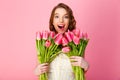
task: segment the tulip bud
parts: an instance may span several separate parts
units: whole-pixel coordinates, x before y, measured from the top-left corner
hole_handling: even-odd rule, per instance
[[[50,35],[49,36],[53,39],[55,36],[55,32],[51,31],[50,30]]]
[[[88,34],[87,33],[83,33],[85,34],[83,35],[85,40],[89,39],[88,38]]]
[[[74,29],[73,32],[78,38],[80,35],[80,30],[78,29]]]
[[[66,53],[70,51],[70,47],[63,47],[62,50],[62,52]]]
[[[80,42],[80,41],[79,37],[75,36],[74,35],[73,41],[77,46]]]
[[[65,36],[70,43],[72,40],[71,35],[70,37],[70,32],[65,32]]]
[[[69,32],[72,39],[73,39],[75,35],[74,34],[73,32]]]
[[[82,31],[80,34],[80,39],[84,38],[84,35]]]
[[[63,35],[60,33],[61,34],[57,34],[55,38],[55,44],[60,45],[61,44]]]
[[[51,43],[48,39],[45,43],[45,46],[48,48],[51,44]]]
[[[68,44],[68,40],[64,37],[62,37],[62,45],[64,46]]]
[[[39,40],[41,39],[41,33],[40,32],[36,32],[36,39]]]
[[[49,35],[48,31],[43,31],[42,39],[43,38],[45,40],[49,39],[48,38],[48,34]]]

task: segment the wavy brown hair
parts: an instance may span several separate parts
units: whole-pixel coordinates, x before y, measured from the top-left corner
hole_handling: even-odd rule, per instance
[[[49,23],[49,27],[50,31],[55,31],[56,33],[55,27],[54,29],[53,21],[55,10],[58,8],[63,8],[67,11],[69,18],[70,22],[69,20],[69,24],[68,29],[71,31],[76,28],[76,21],[73,15],[73,12],[71,8],[65,4],[63,3],[59,3],[58,5],[53,8],[50,18]]]

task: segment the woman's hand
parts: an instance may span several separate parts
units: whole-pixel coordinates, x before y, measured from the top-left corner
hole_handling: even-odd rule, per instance
[[[71,56],[70,59],[72,61],[72,65],[75,66],[79,66],[85,70],[86,72],[88,69],[89,65],[87,61],[83,59],[85,58],[78,56]]]
[[[40,75],[44,73],[48,72],[49,68],[49,67],[48,63],[45,63],[37,65],[37,67],[36,67],[34,72],[36,76],[37,75]]]

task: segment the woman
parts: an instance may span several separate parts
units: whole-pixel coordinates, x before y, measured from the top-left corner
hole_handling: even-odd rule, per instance
[[[44,73],[48,72],[48,80],[74,80],[74,74],[72,68],[72,66],[78,66],[82,67],[86,72],[88,69],[88,65],[87,61],[83,60],[85,59],[79,56],[74,56],[70,57],[70,59],[63,53],[59,54],[50,64],[50,66],[48,63],[38,64],[35,70],[35,74],[38,75],[40,75]],[[53,31],[57,33],[63,33],[69,30],[71,31],[76,28],[76,22],[74,18],[73,13],[70,7],[63,3],[59,3],[58,5],[53,8],[50,19],[49,25],[50,27],[49,26],[50,31]],[[71,59],[72,61],[72,62],[70,61]]]

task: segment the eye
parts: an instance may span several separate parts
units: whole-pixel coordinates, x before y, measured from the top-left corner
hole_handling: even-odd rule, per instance
[[[56,16],[53,17],[58,18],[60,17],[56,15]]]
[[[68,19],[70,17],[67,15],[65,15],[64,18]]]

